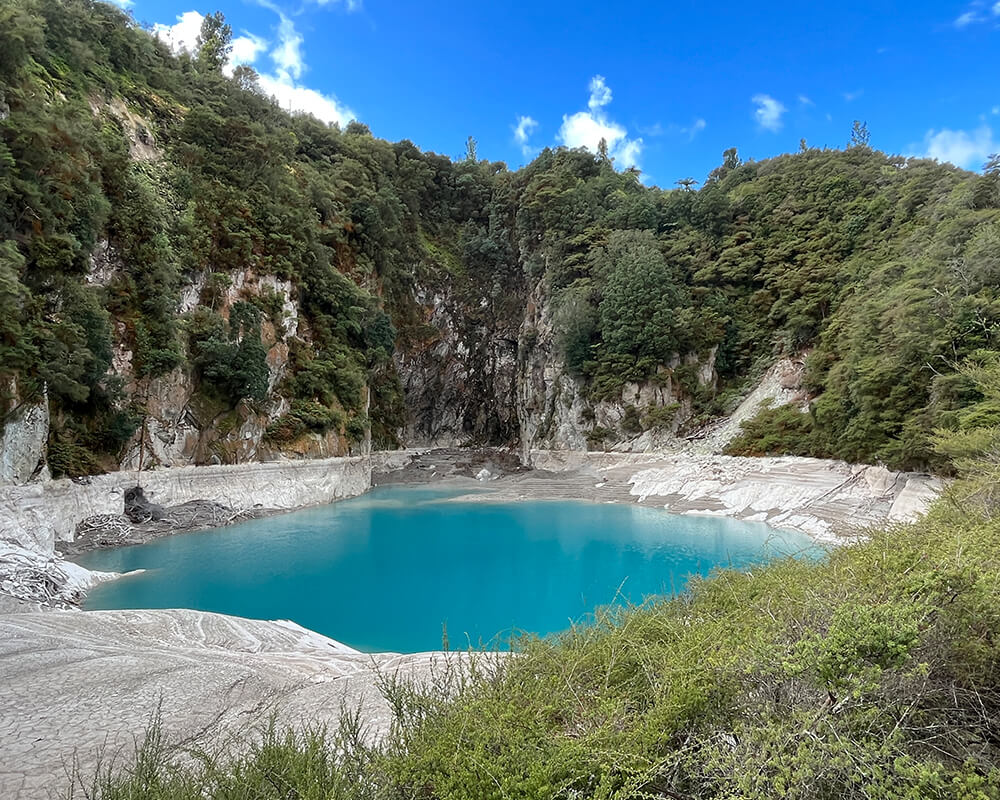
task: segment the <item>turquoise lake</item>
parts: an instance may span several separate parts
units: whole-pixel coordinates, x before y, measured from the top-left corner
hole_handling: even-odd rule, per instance
[[[805,536],[723,518],[680,516],[634,505],[544,501],[490,502],[487,495],[476,501],[455,501],[456,493],[424,488],[380,488],[359,498],[213,530],[164,538],[144,545],[92,552],[77,559],[88,568],[123,572],[144,568],[147,572],[98,586],[87,598],[86,609],[151,608],[190,608],[262,619],[289,619],[363,651],[413,652],[441,648],[445,629],[450,647],[507,646],[512,630],[544,634],[563,630],[598,607],[615,602],[640,602],[647,596],[679,592],[691,574],[705,574],[719,566],[740,567],[808,549],[811,543]]]

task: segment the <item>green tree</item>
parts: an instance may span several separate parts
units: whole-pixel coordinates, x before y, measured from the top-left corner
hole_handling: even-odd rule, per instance
[[[203,19],[199,35],[196,41],[196,62],[200,70],[208,72],[220,72],[227,61],[232,48],[232,30],[230,25],[226,23],[222,12],[218,11],[206,15]]]
[[[852,126],[849,143],[849,147],[868,147],[870,140],[870,133],[868,127],[867,122],[862,122],[858,120],[854,120]]]
[[[600,330],[603,347],[609,355],[627,355],[646,360],[650,367],[666,363],[681,347],[684,334],[679,324],[681,308],[686,305],[679,275],[666,261],[653,235],[646,231],[616,231],[609,235],[606,245],[594,253],[595,269],[606,277],[599,307]]]
[[[605,137],[601,137],[598,144],[597,153],[597,158],[600,163],[612,163],[609,155],[607,139]]]
[[[33,51],[37,51],[44,41],[44,20],[38,16],[33,2],[26,2],[5,4],[0,9],[0,80],[11,81],[22,69]],[[4,100],[0,92],[0,103]]]
[[[963,408],[949,415],[951,426],[939,428],[934,434],[934,445],[938,452],[947,457],[963,480],[957,490],[962,501],[974,503],[976,510],[993,517],[1000,511],[1000,351],[981,351],[963,364],[958,376],[974,399]]]
[[[233,82],[241,89],[245,91],[260,93],[261,91],[259,84],[259,75],[250,65],[240,64],[234,68],[232,78]]]
[[[572,374],[582,375],[587,362],[593,358],[592,348],[598,329],[598,315],[590,297],[590,289],[586,287],[574,287],[566,290],[560,297],[553,322],[565,363]]]

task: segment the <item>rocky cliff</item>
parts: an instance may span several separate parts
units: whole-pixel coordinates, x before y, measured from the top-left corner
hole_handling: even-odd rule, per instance
[[[516,446],[525,454],[534,449],[604,450],[647,452],[674,446],[677,431],[693,417],[692,395],[674,376],[680,366],[692,368],[700,388],[715,388],[714,349],[703,358],[691,353],[677,354],[645,382],[626,382],[616,397],[594,399],[587,381],[570,373],[558,345],[553,300],[540,280],[528,291],[519,282],[499,304],[494,296],[442,278],[437,285],[415,286],[410,302],[421,322],[418,335],[398,345],[392,359],[402,385],[406,421],[396,432],[399,444],[409,447],[487,445]],[[304,431],[280,439],[272,434],[291,406],[281,387],[289,372],[292,348],[307,346],[312,334],[299,306],[294,283],[247,268],[226,276],[198,273],[181,288],[177,312],[182,318],[207,307],[227,321],[236,303],[267,301],[273,310],[261,327],[261,340],[266,350],[267,390],[263,402],[241,401],[232,406],[203,391],[195,368],[185,363],[158,377],[138,375],[125,323],[116,324],[109,380],[121,383],[126,396],[142,410],[141,422],[121,452],[118,467],[123,470],[360,455],[371,451],[371,431],[355,442],[336,429],[320,433]],[[15,408],[9,415],[0,440],[0,484],[18,484],[46,478],[45,459],[49,430],[48,405],[44,399]],[[88,283],[107,287],[128,268],[107,241],[101,242],[92,257]]]
[[[498,316],[487,297],[470,300],[457,296],[448,283],[437,287],[417,287],[413,298],[424,324],[421,338],[407,347],[397,349],[394,360],[402,382],[407,420],[399,438],[408,446],[435,446],[448,447],[472,444],[514,444],[520,437],[517,399],[519,395],[518,344],[518,324],[516,316]]]
[[[554,317],[554,303],[543,282],[539,280],[529,296],[520,330],[520,355],[516,384],[516,407],[520,432],[520,444],[527,464],[531,450],[606,450],[644,452],[675,447],[677,431],[693,417],[693,398],[676,377],[678,367],[685,366],[693,369],[699,387],[714,389],[716,381],[714,348],[704,359],[693,353],[675,354],[646,381],[626,381],[616,396],[595,398],[587,381],[570,373],[560,348]]]
[[[645,452],[674,446],[678,429],[692,418],[693,398],[674,376],[681,365],[694,368],[699,387],[715,387],[714,351],[702,360],[695,354],[676,355],[647,381],[626,383],[616,397],[595,399],[586,380],[573,376],[567,368],[557,340],[552,299],[540,281],[504,315],[492,314],[490,296],[457,298],[448,288],[420,289],[415,296],[427,325],[424,342],[396,353],[395,361],[402,380],[408,421],[401,437],[406,446],[433,446],[496,445],[517,446],[524,454],[533,449],[604,449]]]

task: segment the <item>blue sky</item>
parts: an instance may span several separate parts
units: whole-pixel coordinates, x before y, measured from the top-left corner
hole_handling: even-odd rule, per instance
[[[329,121],[358,118],[382,138],[411,140],[421,148],[460,157],[470,134],[477,139],[479,156],[518,167],[547,145],[590,146],[605,136],[619,167],[637,164],[647,182],[667,187],[683,176],[703,179],[721,160],[722,150],[735,146],[744,158],[762,158],[797,149],[802,138],[811,146],[844,146],[855,118],[868,122],[873,147],[893,153],[927,155],[976,170],[1000,145],[1000,0],[888,3],[875,0],[812,4],[799,2],[745,3],[544,1],[479,4],[446,0],[419,3],[353,0],[117,0],[176,47],[192,46],[201,14],[221,10],[235,31],[234,59],[252,64],[262,76],[261,85],[285,106],[307,110]]]

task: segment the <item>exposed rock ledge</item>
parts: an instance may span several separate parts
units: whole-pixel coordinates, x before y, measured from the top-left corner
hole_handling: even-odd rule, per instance
[[[727,516],[802,531],[821,541],[840,541],[873,526],[911,521],[922,514],[943,489],[942,480],[922,473],[893,472],[881,466],[853,465],[838,461],[792,457],[749,458],[685,453],[658,457],[647,454],[575,453],[563,451],[532,451],[532,466],[547,473],[574,472],[599,479],[585,496],[595,500],[618,491],[627,486],[629,499],[648,505],[658,505],[674,513]]]
[[[103,748],[105,767],[109,758],[128,756],[162,701],[162,726],[166,741],[211,746],[221,744],[229,734],[245,735],[258,723],[265,724],[273,711],[282,723],[335,725],[341,707],[360,708],[372,734],[377,735],[389,725],[390,712],[375,683],[378,673],[422,680],[458,657],[440,653],[364,655],[291,623],[256,621],[194,611],[55,612],[0,615],[0,659],[4,685],[0,695],[0,797],[27,800],[64,796],[75,758],[84,777],[91,777]]]
[[[141,485],[149,501],[166,505],[175,505],[198,501],[209,501],[237,510],[257,508],[288,510],[330,502],[363,493],[370,487],[370,460],[364,457],[345,457],[305,461],[256,463],[222,466],[173,467],[142,472],[120,471],[78,480],[63,479],[31,484],[0,486],[0,538],[31,550],[51,555],[57,541],[73,541],[78,523],[93,516],[123,513],[125,490]]]
[[[943,481],[927,474],[892,472],[881,466],[852,465],[839,461],[793,457],[747,458],[679,452],[671,454],[533,450],[530,454],[532,470],[504,474],[487,470],[478,481],[467,480],[468,471],[453,470],[454,458],[446,451],[410,452],[407,465],[384,471],[373,476],[376,483],[412,483],[447,482],[459,488],[465,485],[482,490],[484,478],[490,492],[471,494],[462,500],[483,501],[537,499],[578,499],[599,502],[629,502],[661,507],[673,513],[725,516],[803,532],[822,542],[846,541],[869,527],[911,520],[922,514],[943,489]]]

